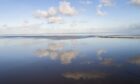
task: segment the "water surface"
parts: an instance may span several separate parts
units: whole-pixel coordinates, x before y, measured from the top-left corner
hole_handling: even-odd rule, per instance
[[[0,41],[0,84],[140,84],[140,39],[120,38],[97,38],[93,37],[91,38],[63,38],[59,39],[37,38],[1,38]]]

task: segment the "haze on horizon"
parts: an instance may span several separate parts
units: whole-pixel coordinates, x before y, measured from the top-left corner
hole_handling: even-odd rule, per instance
[[[140,32],[140,0],[0,0],[0,12],[1,10],[0,19],[0,33],[3,34],[40,34],[59,33],[98,33],[105,32],[124,33],[139,34]]]

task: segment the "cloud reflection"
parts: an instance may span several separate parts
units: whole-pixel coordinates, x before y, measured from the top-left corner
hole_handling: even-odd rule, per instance
[[[99,60],[103,60],[103,59],[102,55],[106,53],[106,50],[104,49],[99,49],[97,52],[97,57]]]
[[[62,52],[60,55],[60,59],[63,64],[67,64],[71,63],[72,60],[77,56],[77,52],[71,51],[65,51],[67,52]]]
[[[102,61],[101,62],[102,65],[110,66],[114,65],[114,63],[112,59],[110,58],[106,59],[105,59]]]
[[[114,66],[112,65],[117,66],[119,65],[114,64],[114,62],[112,58],[111,57],[107,57],[103,55],[107,53],[107,50],[105,49],[99,49],[96,54],[98,59],[100,62],[100,64],[107,66]]]
[[[140,65],[140,56],[138,56],[131,58],[129,61],[129,63],[134,64]]]
[[[42,58],[47,57],[52,60],[57,60],[61,61],[62,64],[70,64],[75,57],[76,59],[76,57],[78,53],[79,52],[77,52],[73,50],[65,50],[64,45],[65,44],[50,43],[52,44],[49,44],[47,49],[40,49],[35,52],[35,53],[37,56]]]
[[[54,51],[56,51],[64,48],[64,44],[60,43],[51,43],[48,45],[48,49]]]
[[[66,72],[68,73],[64,73],[63,75],[65,78],[77,80],[84,79],[82,80],[96,79],[102,79],[107,77],[108,75],[109,77],[109,74],[102,72]]]

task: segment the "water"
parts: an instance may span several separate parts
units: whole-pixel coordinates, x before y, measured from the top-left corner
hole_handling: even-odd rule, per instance
[[[140,84],[140,39],[118,38],[98,38],[92,37],[94,38],[73,38],[75,39],[69,38],[65,39],[61,38],[62,39],[32,38],[1,38],[0,41],[0,84]]]

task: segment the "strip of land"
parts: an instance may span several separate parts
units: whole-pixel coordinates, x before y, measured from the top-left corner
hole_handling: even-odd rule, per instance
[[[78,35],[74,34],[75,35],[72,34],[70,35],[1,35],[0,38],[39,38],[54,39],[75,39],[90,38],[123,38],[136,39],[140,39],[140,35],[88,35],[82,34],[84,35],[80,34],[82,35],[76,34]]]

